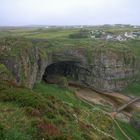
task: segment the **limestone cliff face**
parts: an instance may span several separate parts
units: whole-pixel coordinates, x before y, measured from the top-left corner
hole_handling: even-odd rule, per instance
[[[64,49],[59,51],[55,51],[47,52],[47,47],[35,47],[30,44],[30,47],[26,47],[27,44],[23,44],[26,46],[19,49],[16,53],[16,55],[12,53],[15,46],[11,46],[1,47],[0,64],[4,64],[8,70],[12,73],[15,78],[17,83],[23,85],[27,87],[32,88],[36,82],[40,82],[47,66],[49,66],[54,63],[63,62],[75,62],[73,69],[71,67],[71,75],[77,80],[82,83],[86,84],[99,90],[108,91],[117,91],[121,89],[126,86],[134,80],[138,73],[138,69],[136,60],[131,51],[115,51],[111,49],[106,49],[98,48],[90,50],[90,51],[86,49],[82,48]]]
[[[15,56],[5,56],[1,57],[0,62],[1,63],[5,65],[11,72],[16,79],[16,82],[20,84],[24,85],[28,87],[32,87],[35,81],[36,81],[36,77],[38,68],[37,59],[38,59],[38,55],[36,54],[36,50],[32,48],[33,49],[29,49],[24,51],[24,50],[19,53],[19,55]]]
[[[27,40],[19,40],[11,39],[10,42],[6,40],[5,42],[5,40],[1,43],[0,41],[0,64],[3,64],[12,74],[16,80],[16,83],[20,85],[25,86],[29,88],[32,88],[35,83],[40,80],[48,61],[47,55],[43,52],[43,48],[41,47],[37,47],[33,46],[33,44]],[[9,80],[7,77],[6,80]]]
[[[73,65],[73,69],[71,72],[71,76],[80,82],[95,88],[96,89],[104,91],[118,91],[120,90],[135,80],[138,73],[138,66],[134,56],[133,55],[131,51],[115,51],[110,49],[105,50],[99,49],[93,49],[90,53],[90,63],[89,60],[88,51],[84,50],[73,50],[73,54],[72,50],[65,53],[61,52],[61,54],[57,55],[56,53],[55,58],[55,62],[72,60],[71,61],[75,60],[77,63]]]
[[[117,52],[110,50],[106,51],[98,50],[94,50],[93,60],[91,64],[87,66],[88,69],[87,74],[82,74],[83,72],[81,72],[80,77],[79,75],[81,81],[82,80],[88,84],[89,85],[97,89],[103,90],[106,91],[119,91],[133,81],[134,81],[136,76],[138,72],[135,59],[131,53],[132,52],[126,52],[128,53],[122,52]],[[82,75],[83,75],[85,76],[83,77]]]

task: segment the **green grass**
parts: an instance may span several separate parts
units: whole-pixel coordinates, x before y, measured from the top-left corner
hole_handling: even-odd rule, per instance
[[[52,51],[56,52],[57,51],[69,50],[70,49],[81,50],[81,54],[83,50],[83,52],[87,52],[87,60],[90,64],[92,61],[92,55],[94,55],[93,49],[96,48],[96,50],[107,52],[110,51],[117,53],[121,55],[126,53],[128,54],[132,57],[137,56],[137,60],[139,60],[140,47],[139,46],[140,41],[138,40],[132,40],[124,42],[111,41],[99,40],[89,38],[75,39],[71,39],[67,36],[72,33],[78,32],[80,30],[74,29],[33,29],[31,30],[25,29],[25,31],[22,29],[18,29],[16,30],[10,30],[9,36],[11,37],[4,38],[6,37],[1,38],[0,44],[9,46],[10,44],[10,51],[4,51],[5,55],[12,55],[16,56],[21,53],[21,51],[25,50],[29,50],[29,48],[33,49],[35,46],[38,47],[44,51],[44,47],[46,50],[46,52]],[[134,52],[131,56],[131,52]],[[27,39],[22,39],[25,38]]]
[[[33,130],[35,132],[31,126],[31,124],[27,117],[25,112],[24,110],[20,108],[16,105],[9,103],[4,103],[0,102],[0,125],[1,129],[0,136],[0,140],[31,140],[33,139],[32,134]]]
[[[56,97],[63,101],[64,102],[70,104],[68,105],[76,106],[80,106],[81,104],[85,104],[83,103],[79,100],[76,98],[74,91],[73,91],[69,89],[67,89],[63,87],[61,87],[57,85],[46,84],[45,82],[41,82],[43,83],[36,84],[34,87],[34,91],[43,95],[43,96],[47,96],[46,97],[51,95]]]
[[[121,127],[127,135],[129,137],[133,140],[139,140],[140,138],[140,133],[134,128],[129,124],[121,122],[118,122]],[[122,134],[117,126],[115,126],[115,134],[117,139],[120,140],[127,140],[127,138]]]
[[[83,103],[75,97],[74,91],[61,87],[57,85],[48,85],[44,82],[35,85],[33,91],[25,88],[20,87],[16,87],[9,83],[0,81],[0,138],[3,140],[19,140],[17,139],[26,140],[38,140],[40,137],[51,138],[52,140],[56,138],[60,139],[64,139],[68,137],[72,139],[87,140],[87,138],[91,140],[96,137],[97,139],[106,137],[100,134],[91,128],[86,126],[87,121],[89,124],[93,123],[97,127],[106,132],[113,135],[113,124],[110,118],[102,113],[98,110],[94,110],[87,105]],[[134,140],[139,140],[140,136],[138,132],[128,124],[122,123],[120,121],[120,125],[127,134],[129,136]],[[52,132],[49,131],[49,135],[45,133],[42,129],[46,128],[49,124],[55,131],[60,131],[58,135],[52,135]],[[124,136],[120,132],[117,126],[115,130],[116,137],[120,140],[125,140]],[[74,114],[82,121],[78,123],[73,116]]]
[[[9,84],[11,83],[6,84],[8,83],[5,84],[5,82],[0,81],[0,87],[1,91],[0,96],[0,101],[9,102],[15,103],[22,107],[31,107],[40,109],[45,108],[45,103],[46,103],[43,97],[39,95],[35,94],[34,93],[34,92],[28,89],[24,88],[15,88],[11,85]]]
[[[91,108],[87,105],[83,103],[77,98],[75,97],[74,92],[68,89],[60,87],[56,85],[47,85],[44,83],[37,84],[34,88],[34,91],[27,89],[23,87],[18,87],[12,83],[8,83],[4,81],[0,81],[0,140],[19,140],[17,139],[24,140],[39,140],[43,138],[43,137],[48,140],[50,139],[52,140],[56,139],[60,140],[69,138],[73,140],[77,139],[82,140],[92,140],[95,135],[97,140],[100,138],[105,138],[105,136],[99,134],[92,128],[87,125],[87,120],[89,124],[93,123],[103,130],[108,133],[112,130],[113,124],[109,117],[104,115],[99,111],[95,111],[93,112]],[[86,119],[87,115],[87,111],[89,115],[89,119]],[[73,116],[76,115],[80,122]]]
[[[0,33],[0,37],[4,36],[8,36],[9,35],[13,37],[24,37],[29,38],[44,39],[59,38],[68,38],[71,33],[75,33],[79,31],[80,30],[74,29],[59,29],[61,28],[55,29],[51,29],[39,28],[41,29],[37,28],[18,28],[16,29],[10,29],[7,31],[8,30],[4,31],[1,31]]]
[[[128,95],[136,96],[140,96],[140,82],[135,82],[137,83],[133,83],[127,87],[122,90],[122,93]]]
[[[60,30],[42,30],[38,32],[30,34],[25,37],[30,38],[35,38],[44,39],[59,38],[68,38],[71,33],[74,33],[78,31],[73,29],[69,30],[68,29],[66,30],[58,29]]]

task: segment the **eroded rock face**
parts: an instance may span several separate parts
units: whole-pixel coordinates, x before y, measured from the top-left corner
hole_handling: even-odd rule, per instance
[[[85,52],[83,53],[80,52],[80,54],[74,52],[72,56],[72,52],[71,51],[69,55],[69,51],[66,53],[56,54],[52,57],[52,61],[53,59],[55,63],[54,68],[52,66],[52,71],[56,69],[59,71],[56,73],[62,73],[58,70],[64,71],[62,63],[58,64],[61,62],[66,63],[67,70],[66,72],[70,75],[76,80],[80,82],[95,88],[96,89],[104,91],[119,91],[130,83],[134,81],[138,71],[135,59],[131,53],[132,52],[126,52],[128,53],[122,52],[117,53],[113,51],[111,51],[93,50],[93,54],[91,63],[89,65],[87,57]],[[71,64],[73,61],[73,67],[72,64]],[[58,68],[61,67],[62,69]]]
[[[87,71],[87,74],[81,74],[84,72],[81,72],[80,76],[79,76],[81,80],[84,80],[89,85],[95,88],[100,89],[106,91],[116,91],[120,90],[124,87],[126,86],[134,80],[135,80],[135,76],[136,76],[138,71],[137,71],[135,59],[131,54],[131,52],[127,53],[122,53],[124,52],[117,54],[116,52],[108,51],[100,51],[96,50],[98,51],[94,51],[93,61],[92,61],[91,65],[87,66],[89,71]],[[85,77],[81,76],[84,75]]]
[[[74,62],[74,67],[72,72],[72,66],[68,65],[70,68],[71,76],[73,71],[73,76],[80,82],[84,84],[86,84],[99,90],[106,91],[117,91],[128,85],[130,83],[135,80],[135,76],[136,77],[138,72],[138,68],[136,60],[131,51],[116,51],[108,49],[106,50],[101,48],[99,49],[92,49],[90,52],[84,48],[80,49],[74,48],[76,49],[64,49],[58,52],[58,51],[47,52],[47,48],[35,47],[31,46],[33,47],[26,47],[25,49],[21,49],[16,56],[12,55],[1,55],[0,58],[0,63],[5,65],[12,73],[16,79],[17,83],[21,84],[27,87],[32,88],[35,83],[41,81],[42,77],[45,72],[46,67],[51,65],[51,64],[63,62]],[[2,49],[2,51],[4,52],[5,50],[6,49]],[[10,50],[8,49],[8,51],[12,51]]]

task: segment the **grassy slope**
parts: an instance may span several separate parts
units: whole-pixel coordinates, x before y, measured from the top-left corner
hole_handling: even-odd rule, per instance
[[[69,90],[62,87],[60,87],[57,85],[48,85],[45,83],[39,83],[41,84],[36,84],[34,87],[34,91],[41,93],[42,95],[47,97],[48,96],[52,95],[60,99],[64,102],[72,105],[73,107],[73,105],[77,106],[81,106],[79,105],[83,103],[78,100],[77,99],[74,94],[74,91]]]
[[[140,133],[129,124],[125,123],[119,122],[119,124],[124,131],[127,135],[128,136],[133,140],[139,140],[140,138]],[[123,135],[122,134],[118,128],[119,127],[115,126],[116,130],[115,128],[115,134],[117,139],[118,137],[118,140],[127,140],[127,138]]]
[[[127,95],[140,96],[140,82],[136,82],[132,84],[122,90],[122,93]]]
[[[47,85],[44,83],[37,84],[34,88],[34,91],[23,88],[18,88],[7,83],[1,81],[0,84],[0,140],[29,140],[34,139],[32,140],[38,139],[42,137],[46,137],[48,139],[55,139],[56,137],[59,139],[65,139],[71,136],[71,139],[82,140],[87,139],[92,140],[94,136],[97,140],[104,136],[100,135],[93,129],[87,125],[87,120],[90,124],[92,123],[99,128],[105,132],[113,134],[112,121],[105,115],[98,111],[92,111],[89,106],[79,100],[75,97],[74,92],[68,89],[63,88],[56,85]],[[140,136],[138,132],[129,125],[128,124],[120,123],[120,124],[124,129],[127,134],[134,140],[139,140]],[[122,135],[116,127],[115,131],[116,137],[120,140],[125,140]],[[78,124],[73,116],[74,114],[82,120]],[[48,128],[53,130],[48,132]],[[90,114],[89,118],[86,114]]]
[[[6,103],[0,102],[0,140],[31,140],[32,138],[32,134],[34,131],[32,127],[31,128],[31,124],[26,115],[25,111],[18,106],[14,104],[10,103]]]
[[[76,98],[73,92],[67,89],[61,88],[57,86],[47,86],[43,84],[39,84],[35,86],[34,91],[20,87],[16,87],[10,83],[0,81],[0,140],[20,140],[18,139],[25,140],[38,140],[44,137],[46,140],[53,139],[58,139],[64,140],[62,139],[81,140],[91,140],[94,138],[99,139],[105,137],[104,135],[99,135],[99,133],[93,129],[90,125],[92,123],[102,130],[108,133],[113,133],[113,125],[111,120],[105,115],[98,111],[93,112],[91,108]],[[89,116],[86,115],[89,114]]]
[[[68,103],[68,104],[80,107],[83,107],[83,103],[82,103],[75,98],[74,93],[70,94],[68,91],[62,90],[58,90],[57,91],[58,87],[57,85],[47,85],[44,83],[40,83],[42,84],[37,84],[34,88],[34,90],[43,94],[46,96],[48,96],[52,94],[52,93],[56,93],[52,95],[54,95],[55,96],[63,100],[63,101]],[[120,122],[119,123],[119,124],[121,127],[129,137],[133,140],[138,140],[140,139],[140,135],[139,132],[130,125],[126,123]],[[115,124],[115,135],[118,140],[125,140],[125,139],[127,140],[125,136],[121,133],[117,126]],[[47,95],[46,93],[47,90]]]

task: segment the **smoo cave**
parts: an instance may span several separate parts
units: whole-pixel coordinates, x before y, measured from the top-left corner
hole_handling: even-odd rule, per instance
[[[79,82],[79,71],[81,70],[80,63],[75,61],[61,61],[63,62],[59,62],[53,63],[46,67],[45,71],[43,75],[42,80],[46,82],[47,83],[56,84],[60,84],[61,82],[61,85],[64,80],[66,81],[64,82],[72,81]]]

